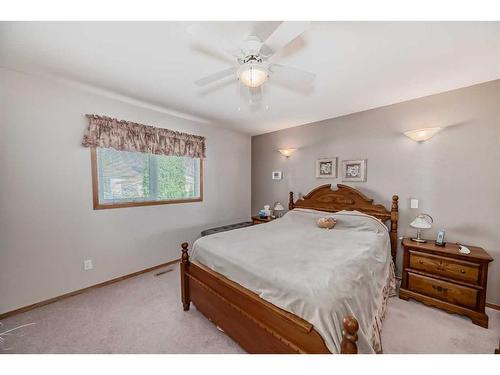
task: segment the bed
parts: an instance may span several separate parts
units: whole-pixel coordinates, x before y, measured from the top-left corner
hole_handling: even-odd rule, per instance
[[[334,191],[330,185],[322,185],[295,202],[290,192],[289,212],[279,219],[266,224],[215,234],[198,239],[188,254],[188,243],[182,243],[181,272],[181,296],[184,310],[188,310],[192,301],[198,310],[235,340],[249,353],[357,353],[381,352],[380,331],[387,299],[394,287],[394,271],[393,260],[397,246],[398,196],[393,196],[390,210],[377,204],[354,188],[339,184]],[[332,215],[337,221],[336,228],[329,230],[316,227],[317,218]],[[388,229],[384,222],[391,222]]]

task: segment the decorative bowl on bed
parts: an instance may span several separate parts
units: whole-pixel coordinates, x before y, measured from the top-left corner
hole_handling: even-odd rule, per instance
[[[317,222],[318,227],[326,229],[331,229],[335,226],[336,222],[336,220],[332,217],[321,217],[323,218],[319,218]]]

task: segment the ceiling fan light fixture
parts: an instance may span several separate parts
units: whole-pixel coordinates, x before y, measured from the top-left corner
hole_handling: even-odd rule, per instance
[[[267,80],[268,76],[268,71],[262,66],[258,64],[245,64],[239,69],[238,74],[239,79],[245,86],[253,88],[258,87],[262,85]]]

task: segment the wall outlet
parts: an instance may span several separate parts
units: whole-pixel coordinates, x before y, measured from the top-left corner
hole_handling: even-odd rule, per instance
[[[84,260],[84,270],[89,270],[93,269],[93,264],[91,259],[87,259],[89,260]]]

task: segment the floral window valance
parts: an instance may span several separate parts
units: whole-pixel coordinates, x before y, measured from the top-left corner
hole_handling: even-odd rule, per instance
[[[88,114],[89,125],[82,143],[86,147],[112,148],[122,151],[139,152],[156,154],[161,155],[186,156],[196,158],[205,158],[205,137],[165,129],[112,118],[108,117]]]

